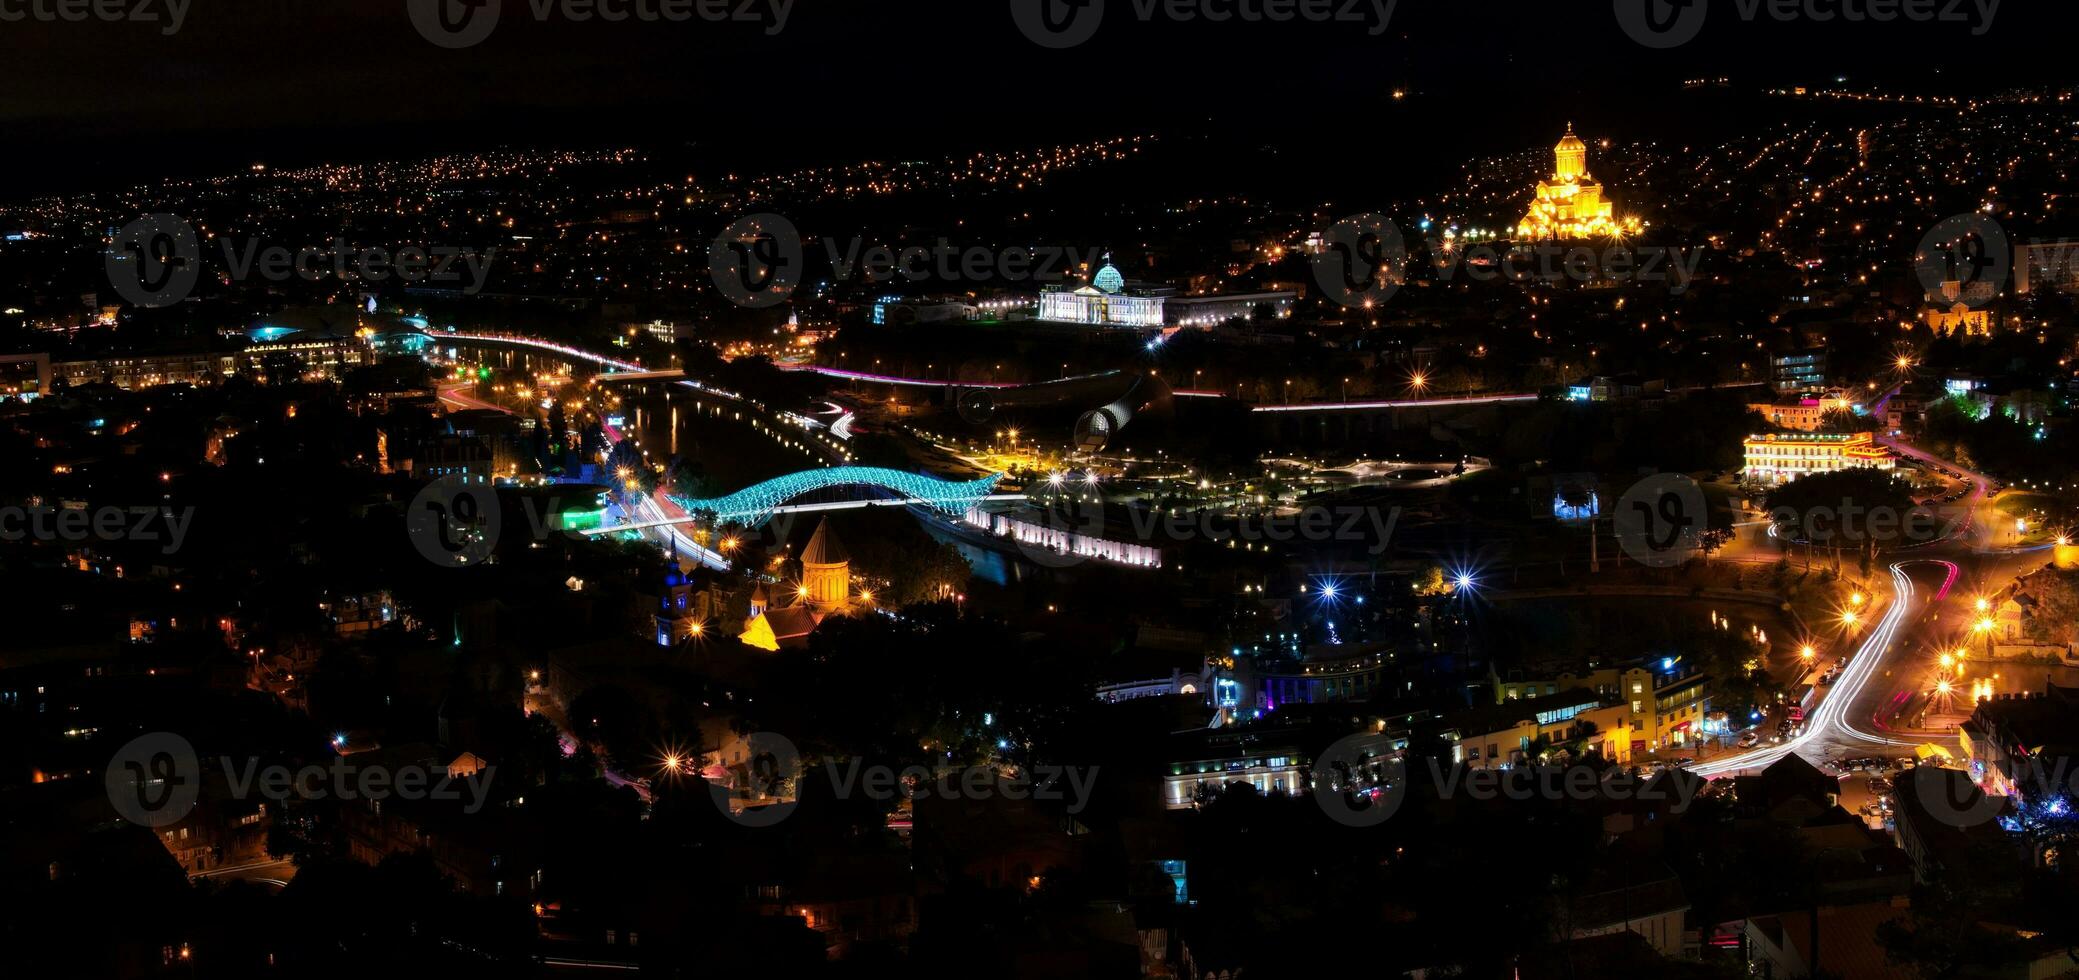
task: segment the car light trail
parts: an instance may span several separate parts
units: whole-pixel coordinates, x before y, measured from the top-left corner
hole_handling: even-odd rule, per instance
[[[1895,589],[1890,607],[1843,669],[1842,673],[1818,707],[1806,718],[1806,731],[1781,745],[1689,767],[1691,772],[1709,779],[1767,766],[1825,736],[1844,734],[1857,739],[1884,744],[1912,744],[1861,731],[1847,722],[1847,711],[1878,670],[1879,663],[1892,644],[1915,603],[1915,587],[1903,570],[1905,562],[1889,566]]]

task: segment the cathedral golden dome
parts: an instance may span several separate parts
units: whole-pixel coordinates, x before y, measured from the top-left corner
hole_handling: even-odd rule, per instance
[[[1538,183],[1529,209],[1517,228],[1517,237],[1533,240],[1563,239],[1567,240],[1633,233],[1642,227],[1636,219],[1617,219],[1612,203],[1604,198],[1602,186],[1589,176],[1587,168],[1587,145],[1575,134],[1570,122],[1562,139],[1554,149],[1555,165],[1552,177]]]
[[[1579,180],[1587,175],[1586,164],[1587,148],[1585,143],[1574,134],[1571,123],[1568,123],[1565,135],[1555,148],[1556,165],[1554,178],[1559,181]]]

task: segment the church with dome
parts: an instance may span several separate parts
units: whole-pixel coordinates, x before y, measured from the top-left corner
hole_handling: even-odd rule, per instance
[[[1563,138],[1555,148],[1555,167],[1551,177],[1538,183],[1529,210],[1517,227],[1517,238],[1529,240],[1567,240],[1635,233],[1641,228],[1637,219],[1619,219],[1615,217],[1613,203],[1605,198],[1603,186],[1589,175],[1587,167],[1587,146],[1575,134],[1569,122]]]
[[[807,645],[809,635],[832,613],[842,614],[852,609],[849,558],[827,518],[819,523],[800,555],[802,575],[788,605],[774,605],[770,591],[761,586],[751,599],[751,615],[738,638],[748,646],[775,652],[782,649],[800,649]]]

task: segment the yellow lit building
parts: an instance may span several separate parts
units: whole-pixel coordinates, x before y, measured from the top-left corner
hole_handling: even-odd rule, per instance
[[[1602,185],[1589,176],[1586,165],[1587,147],[1574,133],[1569,123],[1564,137],[1555,149],[1555,169],[1551,178],[1539,182],[1528,212],[1517,228],[1517,237],[1525,239],[1577,239],[1637,232],[1640,226],[1636,219],[1616,219],[1612,202],[1604,199]]]
[[[1477,708],[1478,715],[1514,722],[1504,727],[1476,724],[1460,730],[1458,760],[1479,767],[1522,763],[1522,752],[1539,735],[1556,742],[1579,736],[1585,739],[1588,750],[1620,763],[1630,763],[1634,753],[1685,748],[1704,735],[1712,712],[1710,676],[1673,658],[1630,667],[1608,667],[1538,679],[1495,680],[1494,692],[1499,715]],[[1571,730],[1589,721],[1586,735]],[[1471,728],[1491,729],[1476,733]]]
[[[1922,318],[1935,333],[1946,335],[1962,332],[1965,336],[1991,336],[1993,326],[1992,312],[1989,306],[1996,292],[1990,282],[1961,283],[1954,281],[1945,281],[1939,290],[1928,292]]]
[[[810,606],[822,610],[845,606],[850,598],[848,557],[830,529],[830,522],[826,518],[812,535],[802,554],[802,572],[801,599]]]
[[[1749,479],[1778,483],[1788,482],[1805,475],[1865,467],[1886,471],[1895,470],[1895,458],[1890,450],[1875,444],[1873,433],[1848,434],[1808,433],[1785,433],[1750,435],[1744,442],[1745,463],[1743,473]]]

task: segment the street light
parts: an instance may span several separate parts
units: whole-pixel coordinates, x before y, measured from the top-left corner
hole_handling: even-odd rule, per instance
[[[1800,657],[1806,660],[1812,660],[1816,655],[1816,650],[1811,644],[1805,644],[1800,649]]]

